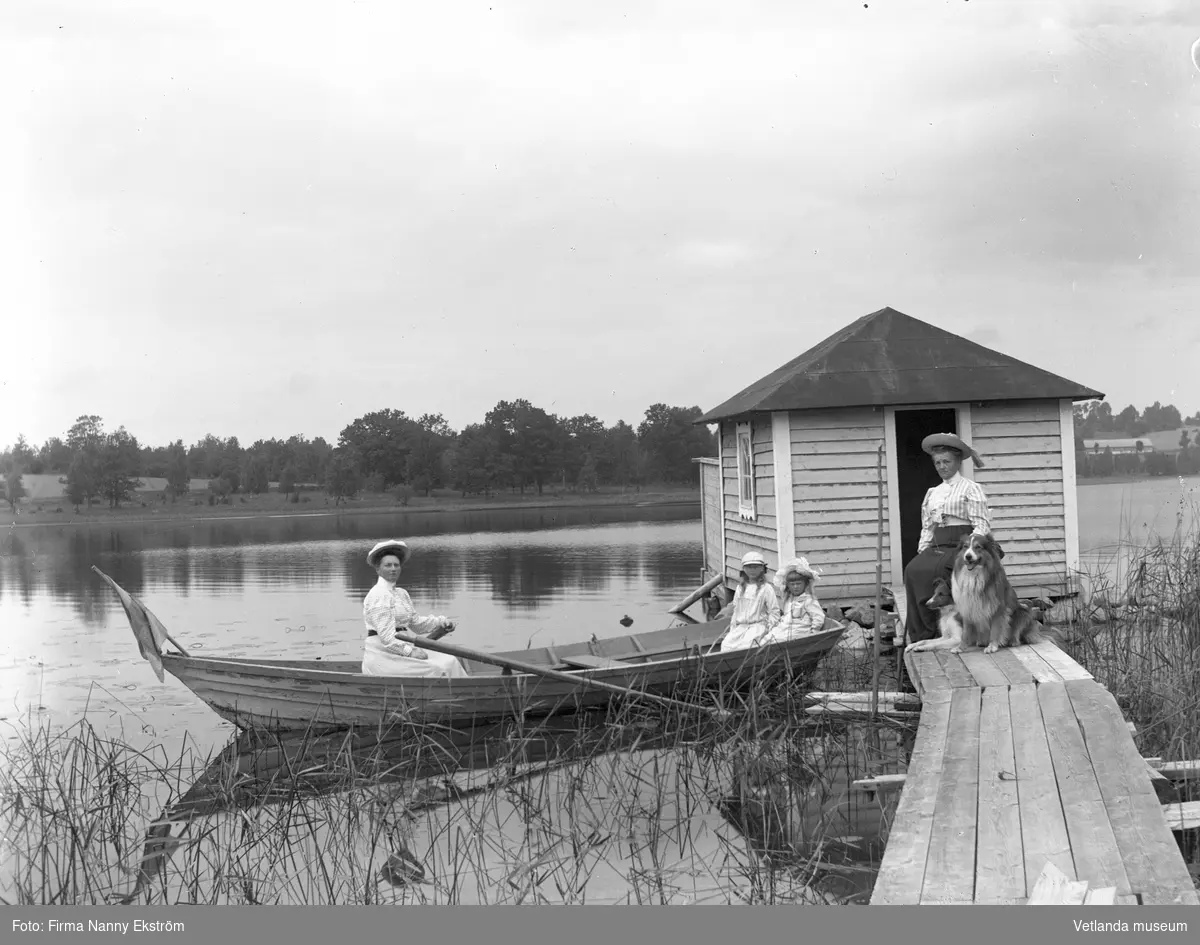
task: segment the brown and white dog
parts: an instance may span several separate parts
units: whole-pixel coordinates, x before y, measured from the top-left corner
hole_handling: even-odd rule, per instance
[[[1059,644],[1054,633],[1041,625],[1018,599],[1001,564],[1004,553],[999,543],[989,535],[970,534],[962,538],[954,562],[950,589],[940,580],[926,606],[939,610],[939,638],[918,642],[908,648],[914,651],[947,648],[956,653],[967,647],[985,647],[984,653],[994,653],[1001,648],[1047,641]]]

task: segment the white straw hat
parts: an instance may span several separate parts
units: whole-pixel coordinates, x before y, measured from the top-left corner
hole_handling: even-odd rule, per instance
[[[411,557],[412,551],[403,541],[391,539],[379,542],[371,549],[367,556],[367,563],[376,568],[380,559],[386,554],[394,554],[398,556],[402,566]]]
[[[761,552],[757,551],[748,551],[743,557],[741,561],[742,567],[752,564],[757,564],[766,567],[767,563],[765,558]]]

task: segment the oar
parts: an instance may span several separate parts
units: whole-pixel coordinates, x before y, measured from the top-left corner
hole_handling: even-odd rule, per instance
[[[623,696],[631,696],[664,705],[682,709],[707,711],[722,719],[730,716],[729,711],[716,707],[706,707],[594,679],[587,675],[568,673],[457,645],[397,631],[395,637],[415,646],[474,661],[570,683],[576,685],[607,690]]]

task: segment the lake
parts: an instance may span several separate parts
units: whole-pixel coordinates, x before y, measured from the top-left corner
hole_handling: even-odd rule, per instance
[[[144,601],[183,645],[194,651],[357,660],[361,652],[361,601],[376,579],[363,557],[373,542],[388,535],[409,538],[416,551],[401,579],[420,612],[444,613],[458,620],[457,642],[485,649],[508,649],[620,634],[625,613],[643,630],[668,625],[666,609],[699,584],[702,540],[698,504],[669,506],[310,516],[76,527],[54,525],[9,528],[0,539],[0,720],[15,724],[31,714],[65,726],[84,714],[101,730],[173,743],[186,732],[203,748],[222,745],[233,731],[169,675],[161,685],[138,653],[120,604],[90,567],[95,564]],[[1194,526],[1197,479],[1164,478],[1128,483],[1081,484],[1079,495],[1081,546],[1086,565],[1106,560],[1120,540],[1138,543]]]
[[[701,583],[699,505],[316,516],[97,527],[45,526],[9,529],[0,540],[0,693],[0,719],[15,723],[30,715],[48,718],[54,727],[70,724],[85,714],[96,727],[141,743],[145,738],[176,744],[186,732],[202,748],[222,745],[234,731],[170,676],[161,685],[140,656],[119,601],[90,567],[98,566],[146,604],[189,652],[358,660],[362,644],[361,600],[378,578],[364,560],[367,551],[380,537],[403,536],[415,551],[401,578],[420,612],[445,614],[459,621],[454,640],[480,649],[511,649],[622,634],[624,614],[638,627],[658,629],[671,623],[664,611]]]

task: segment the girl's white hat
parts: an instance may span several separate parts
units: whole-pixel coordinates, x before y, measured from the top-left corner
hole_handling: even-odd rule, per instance
[[[807,577],[812,584],[820,579],[820,572],[809,564],[805,558],[799,557],[788,561],[781,566],[775,574],[774,583],[777,593],[782,600],[787,591],[787,578],[794,573]]]
[[[761,552],[757,551],[750,551],[745,554],[741,560],[742,567],[752,564],[757,564],[766,567],[767,563],[765,558]]]

